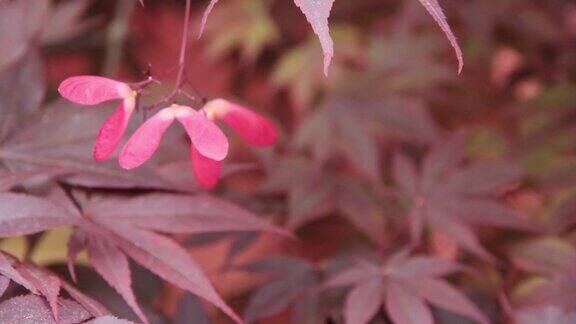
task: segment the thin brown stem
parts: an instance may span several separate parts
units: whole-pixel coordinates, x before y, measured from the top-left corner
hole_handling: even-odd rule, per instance
[[[183,82],[183,78],[185,70],[185,62],[187,47],[188,40],[189,36],[190,22],[191,0],[186,0],[185,13],[180,52],[178,64],[178,71],[174,87],[171,93],[167,96],[166,100],[171,100],[177,95],[178,91],[181,86]]]

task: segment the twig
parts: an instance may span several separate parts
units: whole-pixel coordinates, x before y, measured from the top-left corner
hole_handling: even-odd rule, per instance
[[[172,91],[165,100],[167,101],[171,100],[177,95],[178,91],[183,83],[183,77],[185,70],[185,62],[190,25],[190,14],[191,0],[186,0],[185,13],[180,52],[178,64],[178,71],[174,87]]]

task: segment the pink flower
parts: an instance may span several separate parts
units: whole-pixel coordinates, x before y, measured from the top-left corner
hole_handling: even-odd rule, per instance
[[[217,99],[207,103],[203,109],[199,112],[187,106],[173,105],[160,111],[144,123],[132,136],[121,151],[119,162],[123,168],[132,169],[142,164],[152,156],[158,147],[162,136],[175,119],[182,124],[191,140],[191,146],[190,157],[193,171],[198,182],[202,187],[212,188],[218,183],[221,167],[221,161],[226,157],[228,150],[228,140],[220,129],[212,120],[218,119],[223,121],[247,141],[255,145],[264,146],[273,144],[278,136],[275,126],[263,117],[245,108],[221,99]]]
[[[136,106],[136,92],[132,90],[128,84],[99,76],[74,76],[63,81],[58,88],[59,93],[68,100],[83,105],[96,105],[111,100],[118,99],[122,99],[121,103],[115,111],[102,125],[97,136],[93,151],[93,156],[95,160],[104,160],[110,157],[123,136],[131,116]]]

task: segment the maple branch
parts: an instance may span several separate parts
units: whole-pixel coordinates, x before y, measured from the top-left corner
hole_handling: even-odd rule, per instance
[[[185,13],[184,23],[183,28],[181,45],[178,64],[178,70],[175,84],[173,89],[171,93],[167,96],[166,101],[170,100],[176,96],[183,82],[183,77],[185,70],[185,61],[190,25],[190,14],[191,0],[186,0]]]

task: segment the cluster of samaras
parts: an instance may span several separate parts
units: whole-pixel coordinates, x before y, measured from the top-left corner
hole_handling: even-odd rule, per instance
[[[119,163],[122,168],[131,169],[139,166],[149,159],[157,149],[163,135],[172,123],[176,120],[183,126],[191,141],[190,157],[193,171],[199,184],[206,188],[212,188],[217,184],[220,173],[221,162],[228,154],[228,139],[214,121],[221,120],[248,142],[258,146],[267,146],[273,144],[278,137],[276,128],[270,121],[246,108],[222,99],[216,99],[207,102],[199,111],[187,106],[173,104],[160,110],[137,129],[123,147],[119,156]],[[111,100],[121,100],[120,104],[113,114],[104,122],[97,136],[93,154],[95,160],[105,160],[111,156],[121,140],[136,106],[139,92],[126,83],[98,76],[74,76],[63,81],[58,89],[61,95],[72,102],[84,105],[95,105]]]

